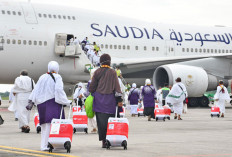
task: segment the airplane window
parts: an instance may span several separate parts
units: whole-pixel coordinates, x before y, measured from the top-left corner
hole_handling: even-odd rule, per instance
[[[10,39],[7,39],[7,44],[10,44]]]
[[[21,12],[18,12],[18,15],[21,16]]]
[[[69,16],[66,17],[70,20],[72,18]]]
[[[211,49],[211,53],[213,53],[213,49]]]
[[[187,52],[189,52],[189,48],[187,48]]]
[[[155,51],[155,47],[152,47],[152,51]]]
[[[63,19],[66,19],[66,16],[63,15]]]
[[[7,11],[7,14],[11,15],[11,12],[9,11]]]
[[[173,46],[171,49],[172,53],[174,50]]]
[[[32,43],[31,39],[30,41],[29,39],[28,44],[31,45]]]
[[[159,51],[159,47],[156,47],[156,51]]]
[[[145,52],[147,49],[147,47],[145,45],[144,48]]]
[[[39,41],[39,45],[41,46],[42,45],[42,41]]]
[[[118,49],[121,49],[121,45],[118,45]]]
[[[44,41],[44,46],[47,46],[47,41]]]
[[[106,43],[105,48],[108,49],[108,45]]]
[[[182,52],[185,52],[185,48],[182,48]]]
[[[56,19],[56,15],[52,15],[54,16],[52,17]]]
[[[21,40],[18,40],[18,44],[21,45]]]
[[[117,49],[117,45],[114,45],[114,49]]]
[[[41,17],[43,16],[39,13],[38,16]]]
[[[3,38],[1,41],[2,44],[6,42],[5,41]]]
[[[215,53],[217,53],[217,49],[215,49]]]
[[[203,49],[204,54],[206,51],[206,49]]]
[[[202,49],[199,49],[200,54],[202,51]]]
[[[45,14],[43,14],[44,18],[47,18],[47,15]]]
[[[48,17],[51,18],[53,17],[49,14]]]
[[[72,18],[74,20],[76,20],[74,15]]]
[[[226,51],[223,49],[222,52],[223,53]]]
[[[110,45],[110,49],[112,49],[112,47],[114,46]]]
[[[138,46],[135,46],[135,49],[138,50]]]
[[[16,44],[16,40],[14,38],[12,41],[12,44]]]
[[[232,50],[230,50],[230,53],[232,53]]]
[[[16,15],[16,12],[15,11],[11,12],[14,14],[12,15]]]
[[[207,50],[208,54],[210,51],[208,48]]]
[[[195,52],[198,52],[198,49],[196,47]]]
[[[5,14],[5,12],[6,11],[2,10],[2,14]]]
[[[26,45],[27,43],[27,41],[25,40],[23,40],[23,44]]]
[[[61,19],[61,15],[58,15],[58,18]]]
[[[221,50],[219,48],[218,52],[221,53]]]
[[[191,52],[193,52],[193,48],[191,48]]]
[[[105,45],[101,44],[101,48],[104,48],[104,46]]]
[[[34,41],[34,45],[37,45],[37,41]]]
[[[128,45],[127,44],[127,49],[130,50],[130,46]]]
[[[226,50],[226,53],[228,53],[228,50]]]
[[[123,47],[124,51],[126,48],[126,46],[124,44]]]

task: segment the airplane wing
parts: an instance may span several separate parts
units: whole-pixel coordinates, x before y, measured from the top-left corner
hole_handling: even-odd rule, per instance
[[[168,56],[163,57],[151,58],[130,58],[132,59],[126,58],[112,58],[112,65],[119,65],[120,67],[133,68],[140,67],[140,68],[144,66],[147,67],[147,66],[156,67],[161,66],[159,65],[169,64],[181,62],[193,60],[208,58],[225,58],[232,59],[232,54],[227,53],[225,54],[215,54],[205,55],[199,54],[201,55],[183,56],[174,56],[166,57]]]

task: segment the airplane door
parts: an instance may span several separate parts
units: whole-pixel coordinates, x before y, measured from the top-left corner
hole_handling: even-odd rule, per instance
[[[32,7],[31,3],[27,3],[25,4],[21,4],[21,5],[23,12],[25,20],[26,23],[31,24],[38,24],[37,18],[33,7]]]
[[[174,42],[170,40],[166,40],[165,42],[166,44],[165,49],[166,47],[166,56],[175,56],[175,47]]]

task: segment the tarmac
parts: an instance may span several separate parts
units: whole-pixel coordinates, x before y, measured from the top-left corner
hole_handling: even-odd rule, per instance
[[[156,122],[153,118],[152,121],[147,121],[147,117],[131,117],[129,114],[129,110],[127,110],[126,116],[129,120],[129,131],[128,148],[126,151],[121,147],[115,147],[108,150],[101,148],[101,143],[98,139],[98,135],[91,133],[87,134],[80,132],[74,133],[73,138],[71,152],[67,154],[65,150],[54,150],[53,153],[44,152],[40,151],[40,134],[37,134],[34,126],[33,117],[35,110],[31,110],[31,119],[30,124],[31,130],[29,134],[23,133],[18,129],[18,122],[14,120],[14,114],[6,109],[9,105],[8,101],[3,101],[3,103],[0,107],[0,114],[5,121],[3,125],[0,125],[0,157],[10,157],[15,156],[19,157],[30,156],[44,156],[48,157],[53,156],[69,157],[73,156],[84,157],[140,157],[138,156],[150,157],[221,157],[225,156],[232,157],[232,106],[227,103],[225,118],[219,118],[215,117],[211,118],[210,113],[210,108],[189,108],[187,114],[183,114],[182,121],[173,119],[173,113],[171,116],[171,120],[161,121]],[[66,117],[68,114],[68,107],[66,107]],[[89,132],[93,129],[89,128]]]

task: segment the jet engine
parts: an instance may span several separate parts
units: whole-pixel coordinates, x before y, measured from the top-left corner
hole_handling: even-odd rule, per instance
[[[175,82],[175,78],[180,77],[182,81],[185,85],[187,89],[189,100],[189,106],[194,106],[192,107],[199,106],[204,106],[204,107],[208,106],[209,102],[208,98],[204,96],[203,96],[206,91],[209,91],[216,90],[218,83],[219,80],[224,80],[225,87],[226,86],[228,86],[228,80],[223,79],[207,73],[203,68],[193,66],[174,64],[168,64],[170,65],[165,65],[158,67],[155,71],[153,75],[153,83],[156,89],[160,89],[159,88],[164,86],[164,84],[168,83],[171,87]]]

